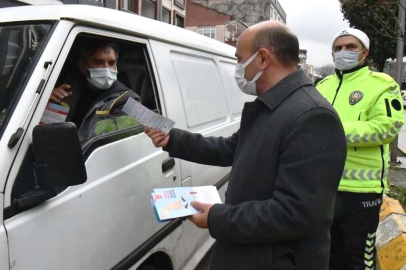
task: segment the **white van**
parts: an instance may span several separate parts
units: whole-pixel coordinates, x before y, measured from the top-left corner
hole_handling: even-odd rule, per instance
[[[198,229],[188,221],[178,220],[162,223],[157,223],[150,204],[152,188],[216,185],[223,199],[230,168],[205,166],[170,158],[168,153],[154,147],[151,141],[143,132],[143,127],[138,125],[102,134],[80,144],[75,129],[70,124],[38,125],[54,88],[74,68],[81,42],[95,42],[106,40],[116,43],[120,50],[118,62],[118,79],[139,94],[144,105],[176,122],[176,127],[210,136],[229,136],[239,128],[243,103],[253,99],[239,91],[234,78],[235,63],[234,48],[184,29],[121,11],[81,5],[34,6],[0,9],[0,209],[0,269],[64,270],[137,269],[194,269],[214,241],[205,230]]]

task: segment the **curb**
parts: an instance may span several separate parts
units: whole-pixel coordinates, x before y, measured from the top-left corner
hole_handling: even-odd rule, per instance
[[[376,239],[377,259],[378,269],[385,270],[406,270],[406,214],[399,202],[396,200],[385,196],[383,199],[383,203],[380,212],[380,222],[377,230]]]

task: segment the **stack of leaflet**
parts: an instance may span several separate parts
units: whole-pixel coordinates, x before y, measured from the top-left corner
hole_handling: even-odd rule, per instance
[[[200,187],[190,187],[168,188],[154,189],[152,195],[151,203],[155,213],[158,222],[166,221],[177,218],[193,215],[199,213],[199,211],[193,208],[190,204],[191,201],[195,201],[210,204],[222,203],[216,187],[212,186],[202,186]]]

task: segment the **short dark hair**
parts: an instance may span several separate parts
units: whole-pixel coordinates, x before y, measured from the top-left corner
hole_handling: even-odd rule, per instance
[[[269,28],[259,29],[254,38],[253,52],[255,52],[262,48],[266,48],[270,49],[272,53],[274,53],[277,58],[285,67],[292,66],[296,66],[299,62],[299,42],[297,36],[288,29],[284,27],[275,27]]]
[[[117,44],[113,42],[105,41],[95,41],[94,40],[95,44],[86,43],[81,50],[80,60],[87,64],[89,58],[97,52],[101,50],[102,50],[106,53],[108,53],[112,49],[115,53],[117,59],[118,57],[118,53],[119,53]]]

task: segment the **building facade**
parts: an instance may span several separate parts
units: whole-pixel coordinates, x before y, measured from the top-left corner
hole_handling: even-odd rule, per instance
[[[287,16],[285,12],[280,4],[278,0],[191,0],[194,2],[202,5],[208,7],[212,8],[220,12],[233,16],[234,19],[238,19],[244,23],[249,26],[264,21],[272,19],[280,21],[286,24],[286,20]]]
[[[299,52],[299,60],[298,69],[302,69],[306,74],[308,77],[314,81],[318,78],[322,78],[321,77],[316,71],[313,65],[309,64],[307,64],[307,50],[303,49],[300,49]]]
[[[283,8],[278,0],[269,0],[271,1],[270,12],[270,19],[276,20],[286,24],[287,20],[287,15]]]
[[[124,9],[140,15],[146,17],[157,20],[161,16],[163,22],[176,25],[180,27],[185,27],[186,15],[186,0],[117,0],[117,9]],[[161,6],[161,15],[159,14],[159,6]]]
[[[157,20],[160,16],[163,22],[176,25],[180,27],[185,27],[186,9],[186,0],[0,0],[0,7],[7,7],[27,5],[64,4],[82,4],[91,5],[115,9],[124,10],[146,17]]]
[[[234,20],[232,16],[200,4],[192,2],[191,0],[187,0],[187,7],[186,12],[188,15],[186,19],[186,29],[193,31],[208,37],[230,45],[235,46],[238,37],[248,26],[239,20]]]

